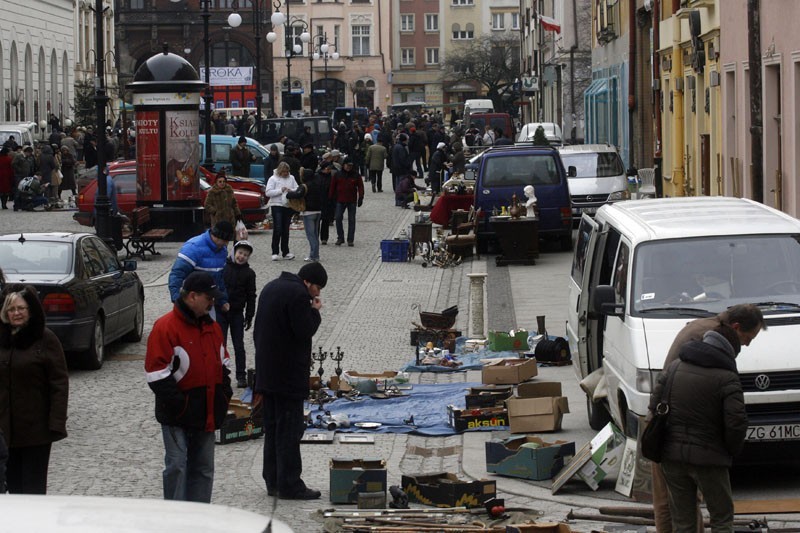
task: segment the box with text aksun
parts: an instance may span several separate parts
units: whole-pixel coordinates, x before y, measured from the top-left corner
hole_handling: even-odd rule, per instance
[[[536,358],[504,359],[491,360],[483,365],[482,372],[482,382],[485,384],[518,384],[524,382],[538,374]]]
[[[567,397],[562,396],[560,382],[537,382],[520,384],[517,389],[517,396],[511,398],[506,401],[509,413],[510,432],[515,433],[530,433],[556,431],[561,429],[563,414],[569,412],[568,401]]]
[[[563,468],[565,461],[575,455],[575,442],[560,441],[548,442],[536,436],[523,436],[510,438],[505,440],[493,440],[485,443],[486,463],[486,468],[488,472],[514,477],[535,480],[544,480],[553,478]]]

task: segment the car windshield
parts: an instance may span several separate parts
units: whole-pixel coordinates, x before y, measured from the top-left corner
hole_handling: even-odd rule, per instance
[[[0,266],[7,275],[26,274],[66,274],[70,272],[72,264],[71,243],[26,240],[23,244],[15,240],[13,241],[0,241]]]
[[[495,157],[487,157],[485,162],[483,183],[484,187],[539,185],[551,185],[558,184],[560,180],[555,158],[551,155],[545,154],[541,155],[535,154],[513,154]]]
[[[746,303],[760,304],[763,312],[800,312],[800,235],[745,235],[666,240],[643,244],[637,248],[634,259],[632,288],[633,314],[643,316],[674,317],[685,315],[686,309],[698,309],[716,314],[735,304]]]
[[[614,152],[600,152],[596,153],[577,153],[573,154],[565,153],[561,154],[563,164],[567,167],[572,166],[576,167],[577,175],[574,177],[581,178],[598,178],[619,176],[624,174],[623,164],[618,154]]]

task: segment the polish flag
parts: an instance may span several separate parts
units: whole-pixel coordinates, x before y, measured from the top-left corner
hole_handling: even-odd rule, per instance
[[[539,22],[542,27],[545,31],[552,31],[560,34],[561,28],[560,24],[554,19],[543,15],[538,15]]]

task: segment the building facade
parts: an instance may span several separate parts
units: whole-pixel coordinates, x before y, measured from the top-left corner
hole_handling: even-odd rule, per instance
[[[443,25],[444,20],[443,5],[447,0],[435,0],[423,1],[414,0],[392,2],[392,20],[397,22],[391,25],[392,44],[391,49],[391,83],[390,104],[397,104],[407,102],[424,102],[431,106],[442,106],[445,102],[442,84],[441,66],[448,41],[447,29]]]
[[[4,0],[0,4],[0,12],[4,13],[0,21],[0,66],[0,112],[4,121],[38,122],[48,119],[50,113],[56,115],[63,123],[71,116],[74,92],[73,85],[76,75],[75,67],[75,35],[74,12],[78,10],[78,3],[37,0],[23,3]]]

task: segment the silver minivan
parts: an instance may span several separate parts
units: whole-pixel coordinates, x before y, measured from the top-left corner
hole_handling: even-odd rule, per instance
[[[599,207],[608,203],[630,199],[626,174],[623,163],[615,147],[603,144],[578,145],[562,146],[558,148],[565,167],[574,166],[576,170],[576,175],[569,178],[569,186],[573,209],[573,215],[577,221],[583,212],[593,217]]]

